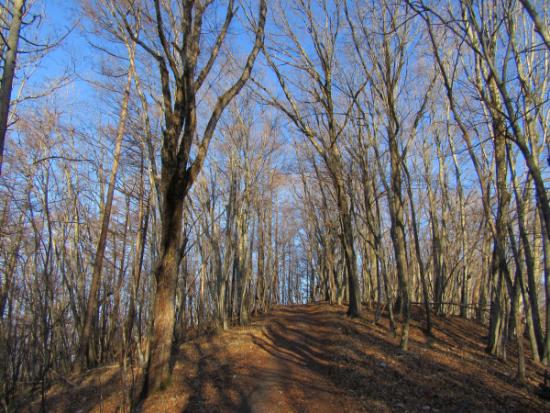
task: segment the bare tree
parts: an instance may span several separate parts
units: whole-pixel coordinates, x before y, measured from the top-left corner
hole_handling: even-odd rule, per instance
[[[106,200],[102,211],[101,228],[96,250],[93,268],[92,281],[89,293],[80,336],[80,348],[79,352],[80,366],[84,368],[93,366],[98,362],[95,345],[92,339],[93,335],[93,321],[97,318],[98,302],[98,296],[101,280],[101,275],[109,227],[117,174],[119,166],[123,139],[125,132],[133,74],[132,72],[134,56],[134,45],[127,42],[128,56],[130,62],[128,71],[126,84],[123,91],[117,130],[115,138],[115,146]]]
[[[309,141],[323,160],[331,176],[340,222],[342,251],[344,256],[350,297],[348,315],[356,317],[361,315],[361,302],[360,285],[357,272],[357,258],[354,243],[352,216],[345,181],[343,157],[337,143],[347,124],[351,114],[353,103],[341,101],[334,78],[337,67],[336,53],[340,32],[342,28],[342,2],[329,2],[324,0],[314,4],[308,1],[298,1],[299,11],[307,28],[307,40],[311,43],[313,52],[307,52],[290,20],[286,6],[279,3],[278,23],[284,36],[288,39],[289,49],[278,52],[276,47],[264,49],[267,62],[275,74],[285,98],[279,98],[262,86],[269,102],[287,115],[294,125]],[[284,73],[282,67],[286,65],[296,68],[297,73]],[[305,83],[298,86],[291,77],[305,78]],[[336,110],[336,103],[345,104],[343,114]],[[320,12],[320,17],[314,14],[314,8]],[[352,93],[357,96],[358,91]]]
[[[9,11],[12,17],[9,27],[9,34],[7,40],[4,45],[4,38],[2,35],[2,50],[3,68],[2,77],[0,83],[0,175],[1,173],[5,141],[8,125],[8,121],[13,83],[16,67],[19,40],[23,17],[25,10],[26,0],[14,0],[13,4],[13,8]],[[4,46],[8,49],[4,52]]]
[[[163,143],[161,153],[162,166],[161,170],[160,193],[162,205],[162,224],[159,259],[154,271],[156,280],[156,289],[153,312],[153,327],[144,394],[157,390],[166,385],[170,377],[170,358],[175,317],[174,303],[177,279],[184,201],[201,169],[217,124],[226,106],[240,91],[250,76],[257,55],[262,45],[267,8],[266,1],[261,0],[258,20],[255,24],[255,38],[253,47],[239,76],[216,100],[198,145],[195,158],[191,159],[191,150],[197,134],[197,95],[215,64],[231,23],[235,15],[234,1],[229,1],[225,19],[209,51],[203,67],[199,67],[199,56],[207,53],[201,46],[204,19],[211,10],[212,1],[199,2],[185,1],[181,8],[168,8],[158,0],[154,0],[154,15],[146,17],[154,22],[152,32],[146,33],[156,37],[156,41],[150,41],[151,37],[134,31],[130,20],[139,21],[145,18],[146,4],[117,5],[117,11],[130,36],[158,65],[162,94],[162,107],[164,115]],[[165,24],[166,16],[170,16],[169,25]]]

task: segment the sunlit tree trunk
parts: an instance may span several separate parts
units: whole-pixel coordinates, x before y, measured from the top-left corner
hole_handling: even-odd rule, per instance
[[[18,46],[24,11],[26,0],[14,0],[13,5],[10,9],[10,13],[12,17],[9,27],[9,33],[6,45],[7,51],[3,54],[2,77],[0,83],[0,176],[2,171],[4,149],[6,136],[8,127],[8,122],[12,91],[18,52]]]

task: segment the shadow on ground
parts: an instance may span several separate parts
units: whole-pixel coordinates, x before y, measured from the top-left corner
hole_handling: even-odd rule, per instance
[[[142,406],[141,412],[175,412],[179,413],[228,412],[280,413],[299,412],[325,413],[340,412],[550,412],[550,404],[538,398],[532,391],[541,368],[527,363],[532,387],[520,387],[515,380],[515,352],[511,347],[508,361],[497,360],[484,352],[484,326],[457,317],[443,318],[434,317],[434,338],[427,338],[422,332],[422,311],[414,308],[409,352],[399,351],[398,340],[389,333],[388,320],[384,317],[379,324],[372,323],[373,313],[366,311],[366,318],[352,319],[345,316],[345,307],[318,304],[277,308],[270,314],[255,320],[250,326],[192,340],[182,345],[177,353],[171,385],[164,391],[151,396]],[[48,399],[49,411],[83,411],[100,412],[119,411],[121,390],[115,369],[110,380],[100,384],[83,381],[79,388],[51,392]],[[103,398],[75,405],[80,391]]]

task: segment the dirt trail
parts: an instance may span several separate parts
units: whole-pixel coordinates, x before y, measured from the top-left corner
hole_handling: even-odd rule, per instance
[[[378,325],[372,323],[373,313],[366,312],[365,318],[352,320],[345,316],[345,307],[320,304],[276,308],[271,314],[256,319],[247,328],[234,328],[216,335],[189,340],[181,346],[177,355],[171,385],[165,390],[150,397],[141,408],[142,412],[206,413],[210,412],[276,413],[405,412],[550,412],[550,403],[539,399],[533,392],[540,379],[541,368],[528,363],[527,370],[530,383],[527,387],[519,386],[514,378],[516,366],[514,348],[508,348],[508,361],[499,361],[484,352],[486,328],[471,321],[453,317],[444,318],[434,317],[434,338],[428,340],[422,332],[422,311],[414,308],[409,351],[403,354],[398,347],[399,340],[389,333],[388,320],[384,317]],[[48,391],[48,412],[119,412],[122,393],[120,369],[114,365],[72,380],[79,386],[71,388],[61,384]],[[39,411],[36,403],[21,411]]]
[[[263,413],[313,412],[317,413],[357,411],[363,410],[361,405],[344,390],[337,387],[329,378],[331,350],[323,336],[334,335],[330,325],[323,325],[323,320],[310,311],[303,311],[305,307],[300,311],[296,308],[280,309],[261,320],[257,320],[248,328],[232,330],[229,341],[224,335],[216,337],[201,347],[201,368],[194,380],[194,392],[184,412],[224,411]]]
[[[250,412],[259,413],[312,412],[340,412],[361,410],[361,406],[343,390],[338,388],[330,379],[330,361],[334,354],[330,354],[331,349],[323,338],[335,334],[320,319],[310,312],[299,313],[294,310],[279,310],[266,320],[260,334],[251,334],[252,345],[243,364],[239,366],[244,387],[248,385],[251,390],[246,396]]]
[[[269,315],[253,323],[249,328],[232,330],[203,343],[198,370],[188,378],[194,384],[184,412],[244,412],[267,413],[311,412],[315,413],[342,412],[453,412],[478,411],[491,412],[550,411],[550,407],[524,388],[517,386],[513,378],[515,366],[512,360],[502,363],[484,353],[483,328],[470,321],[453,318],[435,320],[435,339],[428,341],[420,331],[421,313],[417,311],[411,334],[411,350],[405,354],[398,349],[398,340],[388,333],[387,319],[377,326],[367,319],[351,320],[345,316],[345,308],[325,305],[308,305],[279,308]],[[182,352],[192,358],[190,349],[183,347]]]

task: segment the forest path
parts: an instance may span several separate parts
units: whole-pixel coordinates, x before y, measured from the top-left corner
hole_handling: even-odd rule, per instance
[[[537,379],[536,366],[530,366],[531,388],[521,388],[514,379],[516,365],[510,349],[508,361],[502,362],[484,353],[486,328],[474,322],[454,317],[442,318],[434,317],[434,339],[427,339],[422,332],[423,316],[420,308],[414,308],[409,352],[401,352],[398,346],[399,340],[390,334],[387,318],[383,317],[377,325],[372,323],[373,313],[367,310],[364,319],[351,319],[345,316],[346,307],[312,304],[275,308],[271,313],[255,319],[249,327],[232,329],[215,336],[186,344],[180,350],[180,362],[176,364],[175,377],[180,370],[190,387],[182,408],[169,411],[188,412],[299,413],[390,412],[519,412],[550,411],[550,404],[539,400],[532,391]]]
[[[339,328],[328,322],[326,309],[315,306],[296,306],[277,309],[269,315],[252,323],[249,327],[231,330],[231,340],[224,345],[223,335],[219,337],[223,343],[216,343],[216,337],[202,351],[202,364],[195,390],[184,412],[227,412],[232,411],[256,413],[274,413],[307,412],[318,413],[363,411],[363,406],[353,397],[330,380],[330,372],[333,367],[334,346],[338,344],[329,338],[340,334]]]
[[[399,350],[399,339],[389,332],[388,318],[384,315],[378,324],[373,324],[374,313],[366,309],[364,318],[352,319],[345,316],[346,307],[322,304],[275,307],[271,313],[255,318],[248,327],[235,327],[217,334],[195,338],[189,336],[176,354],[171,386],[150,396],[141,407],[140,413],[268,413],[421,412],[550,412],[550,404],[536,396],[534,391],[541,379],[542,368],[527,361],[528,386],[520,386],[515,379],[517,365],[515,346],[508,346],[508,360],[498,360],[485,352],[486,326],[458,317],[433,317],[433,338],[428,339],[421,330],[424,325],[422,308],[413,307],[408,353]],[[129,391],[121,386],[121,369],[114,365],[96,369],[78,377],[71,378],[75,386],[60,382],[47,392],[48,412],[120,412],[122,395]],[[39,412],[38,396],[33,403],[17,411]],[[127,387],[133,381],[129,375],[126,380]]]
[[[330,374],[334,356],[337,352],[334,348],[334,337],[341,334],[340,328],[333,330],[334,326],[326,321],[326,312],[314,307],[301,312],[293,308],[280,309],[266,319],[260,334],[251,335],[253,346],[249,346],[250,353],[244,358],[245,362],[241,367],[241,377],[246,377],[244,385],[252,390],[247,396],[249,411],[255,413],[314,412],[318,413],[360,411],[362,406],[344,390],[338,387],[331,379]]]

